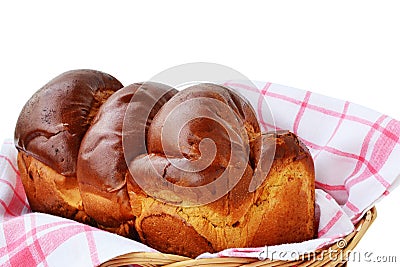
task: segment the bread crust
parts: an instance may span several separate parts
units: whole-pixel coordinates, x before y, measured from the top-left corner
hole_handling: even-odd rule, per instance
[[[262,151],[263,155],[269,151],[272,144],[276,143],[276,151],[270,171],[266,172],[260,169],[252,170],[249,166],[246,173],[230,193],[214,202],[209,204],[197,207],[181,207],[168,204],[144,194],[133,194],[138,190],[128,182],[128,190],[131,196],[131,205],[136,207],[137,212],[136,227],[141,241],[165,253],[177,250],[183,255],[190,257],[194,257],[205,251],[214,252],[233,247],[256,247],[305,241],[314,237],[314,188],[314,167],[312,158],[308,150],[293,133],[287,132],[263,134],[260,138],[265,145]],[[172,232],[185,231],[186,237],[183,241],[191,239],[196,240],[200,238],[204,239],[201,246],[187,242],[182,251],[181,244],[168,243],[168,248],[160,238],[149,238],[154,230],[145,222],[150,216],[152,225],[157,225],[157,232]],[[254,192],[249,192],[249,186],[252,179],[260,175],[265,175],[263,182]],[[187,230],[183,230],[186,226]]]
[[[30,207],[32,211],[41,212],[63,217],[71,219],[91,225],[94,225],[94,221],[84,212],[80,192],[79,192],[77,180],[70,177],[63,176],[40,161],[23,151],[18,152],[17,162],[20,173],[20,177],[25,190]]]
[[[163,252],[179,251],[182,255],[193,257],[204,251],[214,252],[233,247],[247,247],[271,245],[304,241],[314,237],[314,168],[312,158],[308,150],[294,134],[286,131],[261,134],[254,113],[246,101],[236,95],[226,88],[209,84],[203,84],[187,88],[177,94],[161,108],[150,126],[147,145],[150,153],[136,157],[129,165],[132,176],[128,180],[128,190],[132,206],[137,211],[135,224],[140,240]],[[216,146],[217,153],[207,168],[195,172],[192,163],[200,158],[214,157],[210,149],[200,149],[200,142],[206,138],[212,139]],[[166,243],[162,237],[154,237],[155,232],[167,232],[174,233],[185,231],[184,247],[181,243]],[[205,203],[200,201],[208,191],[224,192],[215,200]],[[199,192],[194,189],[220,180],[223,182],[214,186]],[[189,119],[186,115],[190,110],[201,118]],[[189,244],[189,239],[204,240],[199,244]],[[190,198],[192,205],[187,205],[186,198]],[[245,144],[252,153],[246,153]],[[206,119],[198,114],[208,115]],[[167,131],[166,135],[162,136],[162,131]],[[170,122],[174,127],[167,127]],[[239,139],[232,140],[232,135]],[[239,171],[241,162],[243,170]],[[198,97],[200,101],[192,101]],[[179,112],[173,112],[180,108]]]
[[[21,178],[32,210],[48,213],[80,221],[120,235],[139,240],[162,252],[194,257],[205,252],[214,252],[233,247],[255,247],[305,241],[314,237],[316,226],[314,216],[315,187],[313,158],[307,148],[294,133],[286,131],[262,133],[251,105],[238,94],[222,86],[211,84],[199,84],[179,92],[168,86],[155,83],[135,84],[119,89],[123,86],[113,77],[96,71],[78,70],[61,75],[50,82],[34,95],[24,108],[17,123],[15,135]],[[208,139],[214,143],[203,142]],[[174,192],[175,188],[184,188]]]
[[[18,164],[23,184],[32,210],[48,213],[88,223],[94,223],[83,210],[82,202],[79,192],[76,176],[76,167],[78,152],[82,139],[97,112],[98,108],[107,100],[109,96],[122,87],[121,83],[111,75],[96,70],[72,70],[57,76],[36,92],[23,108],[18,119],[15,130],[15,143],[18,150]]]
[[[25,152],[44,163],[64,176],[76,177],[76,166],[78,151],[83,137],[98,109],[112,93],[122,88],[122,84],[116,79],[110,75],[99,71],[91,70],[73,70],[64,73],[53,79],[35,93],[22,109],[16,125],[15,134],[15,142],[17,149]]]
[[[145,139],[148,128],[153,118],[160,108],[165,103],[175,94],[176,90],[168,86],[157,83],[137,83],[125,87],[115,93],[101,106],[97,115],[82,141],[79,152],[77,167],[77,176],[85,210],[96,222],[98,226],[113,232],[121,232],[121,229],[128,230],[126,235],[134,238],[135,232],[133,227],[134,217],[131,211],[125,178],[128,172],[125,156],[132,157],[146,152]],[[122,143],[125,137],[125,144]]]

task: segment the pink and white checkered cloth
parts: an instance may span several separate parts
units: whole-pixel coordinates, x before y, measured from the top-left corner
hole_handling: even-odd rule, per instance
[[[255,82],[256,87],[233,82],[224,83],[237,90],[251,101],[264,130],[286,129],[296,133],[308,147],[314,158],[316,170],[316,202],[321,211],[319,230],[319,238],[298,244],[291,244],[262,248],[230,249],[214,254],[204,254],[199,257],[251,257],[264,258],[274,252],[286,251],[304,253],[313,251],[337,240],[354,230],[353,224],[357,222],[365,212],[379,200],[391,192],[399,182],[400,168],[398,161],[400,157],[400,122],[382,114],[355,104],[309,92],[280,85],[262,82]],[[16,151],[12,142],[6,141],[3,145],[0,156],[0,266],[94,266],[121,254],[136,251],[155,251],[137,242],[69,220],[49,215],[31,212],[21,183],[16,165]],[[281,259],[291,259],[290,253],[277,253]]]

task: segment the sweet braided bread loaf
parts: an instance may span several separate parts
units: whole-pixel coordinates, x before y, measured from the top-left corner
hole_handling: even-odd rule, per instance
[[[314,237],[314,166],[310,153],[294,134],[286,131],[262,133],[253,109],[245,99],[231,89],[213,84],[198,84],[180,91],[159,83],[140,83],[124,87],[111,75],[91,70],[77,70],[64,73],[47,84],[30,99],[23,109],[16,125],[15,136],[21,178],[32,210],[56,215],[80,221],[142,242],[160,251],[194,257],[204,252],[215,252],[232,247],[254,247],[304,241]]]

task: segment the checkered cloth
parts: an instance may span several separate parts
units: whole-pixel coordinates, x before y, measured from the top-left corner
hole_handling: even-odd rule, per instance
[[[394,119],[358,105],[309,92],[280,85],[256,81],[255,86],[236,82],[226,82],[225,85],[232,87],[248,98],[257,112],[257,116],[264,130],[286,129],[296,133],[308,147],[314,158],[316,171],[316,203],[321,211],[318,239],[301,243],[269,247],[268,253],[275,251],[296,251],[300,253],[310,252],[334,242],[354,230],[354,225],[370,207],[393,190],[399,182],[400,167],[398,163],[400,156],[400,123]],[[137,242],[69,220],[49,215],[31,212],[21,183],[16,165],[16,151],[12,142],[6,141],[3,145],[0,156],[0,266],[95,266],[115,256],[134,251],[155,251]],[[214,254],[204,254],[199,257],[249,257],[266,258],[266,248],[234,248]],[[290,259],[289,255],[280,258]]]

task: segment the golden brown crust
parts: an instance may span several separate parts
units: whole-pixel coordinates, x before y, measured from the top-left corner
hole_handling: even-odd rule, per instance
[[[18,164],[32,210],[50,213],[95,225],[99,228],[142,241],[160,251],[194,257],[204,252],[216,252],[227,248],[261,246],[304,241],[313,238],[315,232],[314,211],[314,167],[312,158],[308,150],[294,134],[286,131],[261,134],[254,111],[248,102],[232,91],[224,87],[211,84],[200,84],[177,93],[169,87],[152,83],[130,85],[120,90],[108,99],[110,90],[101,90],[83,95],[86,109],[84,118],[70,121],[68,131],[61,130],[50,137],[42,136],[42,132],[52,133],[60,127],[60,109],[40,121],[40,113],[33,116],[33,123],[23,130],[31,113],[37,113],[44,100],[31,100],[25,107],[17,124],[16,137],[19,151]],[[66,164],[57,157],[52,161],[46,160],[52,155],[39,149],[49,149],[57,141],[57,153],[62,159],[69,155],[70,159]],[[83,125],[84,130],[78,133],[83,140],[72,141],[62,135]],[[219,195],[215,200],[203,203],[205,191],[195,191],[205,185],[209,195]],[[80,147],[75,178],[74,155],[76,147]],[[180,186],[185,191],[173,191],[164,185]],[[138,181],[145,182],[155,195],[151,195]],[[58,92],[58,85],[54,87],[51,82],[44,87]],[[214,146],[203,142],[206,138],[214,141]],[[208,164],[205,168],[199,168],[205,159]],[[48,141],[44,145],[39,144],[43,137]],[[146,89],[138,93],[139,87]],[[132,96],[136,97],[129,106]]]
[[[123,88],[111,96],[101,107],[82,141],[79,152],[77,167],[77,176],[85,210],[101,227],[109,229],[118,228],[126,222],[134,220],[129,203],[128,193],[126,187],[125,175],[128,171],[124,154],[123,138],[126,138],[125,153],[129,149],[129,158],[146,152],[145,137],[147,130],[153,118],[163,104],[167,102],[177,90],[170,87],[156,83],[137,83]]]
[[[136,181],[149,184],[150,190],[159,191],[165,181],[175,185],[174,189],[178,190],[174,195],[184,196],[180,205],[197,205],[212,201],[224,195],[239,181],[242,176],[251,177],[248,168],[253,168],[257,163],[258,156],[252,152],[259,142],[256,136],[261,134],[254,111],[248,102],[236,93],[224,87],[213,84],[200,84],[188,88],[178,93],[161,108],[150,125],[147,144],[149,155],[141,156],[132,161],[130,170]],[[224,204],[219,203],[215,204],[215,210],[226,216],[228,202],[227,198]],[[207,186],[206,190],[200,191],[196,189],[202,186]],[[170,198],[174,192],[169,191]],[[143,189],[148,192],[149,188]]]
[[[208,249],[209,252],[218,251],[231,247],[252,247],[304,241],[313,238],[314,234],[314,172],[313,161],[309,152],[293,133],[286,132],[263,134],[260,138],[265,145],[261,157],[270,151],[270,146],[276,142],[276,152],[270,172],[256,171],[257,175],[266,174],[260,187],[254,192],[249,192],[249,184],[252,176],[244,176],[229,194],[212,203],[198,207],[182,207],[170,205],[143,194],[133,194],[137,189],[128,182],[128,190],[131,195],[131,206],[137,210],[136,228],[142,241],[163,252],[179,251],[180,254],[191,257],[199,255],[198,247],[188,244],[181,248],[181,243],[169,243],[167,248],[161,237],[148,239],[155,231],[162,232],[174,231],[178,224],[181,231],[185,232],[186,240],[202,238],[201,252]],[[143,222],[152,217],[151,223],[143,227]],[[248,167],[248,172],[254,173]],[[152,229],[152,225],[158,229]]]
[[[89,126],[91,120],[97,111],[96,109],[114,92],[123,87],[122,84],[112,76],[105,73],[93,70],[74,70],[63,73],[52,80],[35,93],[22,109],[16,125],[15,134],[15,142],[18,149],[27,153],[44,163],[62,175],[75,177],[76,169],[76,163],[78,152],[82,138]]]
[[[76,179],[71,179],[71,177],[65,177],[41,162],[37,160],[23,151],[19,151],[17,161],[21,179],[32,211],[43,212],[75,220],[89,224],[93,224],[93,222],[83,210],[81,197],[79,191]]]
[[[307,149],[292,132],[285,131],[263,134],[254,126],[255,116],[251,110],[244,112],[240,107],[247,106],[246,102],[235,96],[228,89],[208,84],[188,88],[174,96],[158,113],[151,124],[148,137],[149,154],[136,157],[130,164],[131,177],[128,181],[128,189],[131,200],[131,205],[136,211],[136,228],[142,241],[163,252],[179,251],[182,255],[191,257],[198,255],[194,246],[169,243],[165,247],[165,239],[153,237],[154,231],[161,232],[175,231],[176,224],[194,239],[200,238],[205,239],[202,248],[217,251],[231,247],[261,246],[302,241],[312,238],[314,234],[314,170],[312,157]],[[215,201],[197,206],[185,206],[185,197],[200,201],[202,196],[195,189],[219,180],[224,172],[228,173],[223,195]],[[215,142],[217,153],[207,168],[193,172],[192,163],[200,157],[214,157],[209,148],[200,152],[199,143],[206,138],[210,138]],[[189,120],[186,116],[190,111],[197,115],[201,114],[209,116],[210,120],[204,118]],[[181,191],[168,188],[168,184],[186,187]],[[137,185],[138,180],[144,180],[146,194]],[[247,164],[242,172],[237,171],[240,162]],[[248,144],[252,153],[246,153],[243,144]],[[236,185],[233,178],[239,174],[240,179]],[[167,131],[166,135],[162,137],[162,130]],[[192,99],[205,98],[197,102]],[[151,223],[144,224],[150,217]],[[240,139],[232,140],[232,135]],[[220,102],[208,101],[210,98]],[[230,182],[234,185],[230,191]],[[157,223],[157,229],[152,229]]]
[[[162,214],[157,214],[151,215],[143,219],[140,226],[144,234],[141,239],[148,245],[166,253],[184,255],[193,258],[205,252],[216,252],[210,243],[191,226],[187,224],[187,222],[178,216],[172,216],[164,213]]]
[[[294,134],[287,131],[281,131],[276,133],[266,134],[262,136],[264,143],[276,142],[276,150],[273,164],[264,183],[257,191],[256,207],[254,213],[261,217],[260,223],[256,230],[254,238],[250,241],[249,246],[264,246],[266,241],[268,245],[299,242],[313,238],[314,234],[314,205],[315,199],[314,192],[315,188],[314,181],[314,167],[312,158],[308,150]],[[259,172],[256,169],[256,176]]]
[[[149,129],[148,142],[148,152],[178,157],[184,156],[189,159],[197,159],[201,155],[199,146],[201,141],[206,138],[211,138],[214,142],[217,148],[216,158],[215,156],[216,163],[226,167],[230,159],[229,158],[231,148],[235,143],[229,134],[237,134],[248,142],[252,139],[252,135],[261,133],[255,113],[250,104],[236,93],[230,90],[225,87],[213,84],[198,84],[181,91],[166,104],[155,117]],[[193,115],[193,119],[189,121],[190,115]],[[178,140],[179,146],[175,145]]]
[[[24,107],[18,119],[15,131],[15,141],[18,152],[18,164],[23,184],[32,210],[49,213],[87,223],[94,224],[93,220],[84,211],[76,177],[76,164],[78,152],[82,138],[89,126],[99,107],[107,100],[110,95],[122,87],[121,83],[113,77],[105,73],[93,70],[74,70],[63,73],[52,80],[35,93]]]

